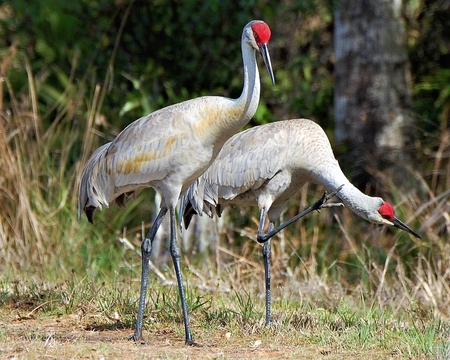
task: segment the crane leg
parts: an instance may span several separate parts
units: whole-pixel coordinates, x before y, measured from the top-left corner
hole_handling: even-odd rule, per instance
[[[341,207],[345,206],[341,203],[325,204],[328,200],[339,192],[343,185],[341,185],[338,189],[329,194],[325,191],[322,197],[311,206],[303,211],[292,218],[283,223],[276,228],[271,231],[268,231],[265,235],[262,231],[258,231],[257,240],[259,243],[263,243],[267,241],[276,234],[294,222],[311,212],[315,210],[319,210],[323,208],[332,207]]]
[[[265,272],[265,284],[266,298],[265,302],[266,310],[266,318],[265,325],[269,327],[271,320],[271,276],[270,272],[271,262],[271,241],[269,238],[264,244],[262,250],[264,264]],[[273,228],[273,224],[274,223],[270,222],[268,231],[271,231]]]
[[[263,259],[264,263],[265,277],[265,287],[266,297],[265,301],[266,309],[266,316],[265,325],[268,326],[270,325],[271,317],[271,303],[270,272],[271,250],[271,243],[269,238],[264,244],[262,250]],[[260,216],[258,230],[258,240],[262,236],[264,236],[264,227],[265,221],[267,214],[266,208],[262,208],[260,212]],[[268,232],[272,231],[273,227],[273,223],[271,221],[269,224]]]
[[[164,216],[167,212],[168,208],[161,208],[159,213],[153,224],[147,234],[141,245],[142,263],[141,285],[140,292],[140,297],[138,311],[138,315],[136,324],[136,328],[134,334],[130,336],[129,340],[139,341],[143,340],[142,338],[143,316],[145,308],[146,295],[147,289],[149,269],[149,261],[152,248],[152,243]]]
[[[196,343],[192,339],[189,324],[189,320],[187,308],[185,299],[185,295],[183,286],[182,275],[180,267],[180,259],[181,255],[176,236],[176,222],[175,209],[170,207],[170,223],[171,227],[170,244],[170,249],[174,266],[177,279],[178,287],[182,309],[184,321],[186,339],[185,340],[186,345],[200,346]]]

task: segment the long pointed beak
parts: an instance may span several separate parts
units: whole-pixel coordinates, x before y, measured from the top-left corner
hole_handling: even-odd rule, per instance
[[[271,63],[270,57],[268,49],[267,44],[264,43],[259,46],[260,52],[261,55],[268,71],[273,85],[275,85],[275,81]]]
[[[394,217],[394,218],[392,221],[395,227],[396,227],[403,230],[420,239],[422,239],[421,235],[420,235],[405,224],[396,217]]]

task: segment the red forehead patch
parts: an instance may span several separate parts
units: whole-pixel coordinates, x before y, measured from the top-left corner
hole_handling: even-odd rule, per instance
[[[256,22],[251,25],[253,31],[256,42],[259,46],[262,43],[267,44],[269,41],[271,35],[271,31],[267,24],[262,21],[258,21]]]
[[[394,219],[395,215],[393,207],[389,204],[389,203],[385,202],[380,207],[378,210],[378,211],[383,218],[390,220]]]

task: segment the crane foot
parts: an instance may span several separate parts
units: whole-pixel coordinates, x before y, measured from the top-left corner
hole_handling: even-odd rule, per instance
[[[190,340],[188,342],[187,340],[185,344],[188,346],[199,347],[203,347],[203,345],[195,342],[196,341]]]
[[[326,202],[334,196],[341,190],[344,185],[345,184],[343,184],[334,191],[329,194],[325,191],[322,197],[315,203],[310,207],[320,212],[320,209],[324,208],[339,207],[344,207],[344,204],[340,203],[334,203],[326,204]]]
[[[134,334],[128,337],[127,339],[131,341],[133,341],[137,343],[145,344],[145,342],[142,337],[142,335],[140,335],[140,336],[135,333]]]
[[[344,207],[344,204],[342,203],[326,203],[328,204],[324,204],[320,207],[321,209],[324,208],[341,207]]]

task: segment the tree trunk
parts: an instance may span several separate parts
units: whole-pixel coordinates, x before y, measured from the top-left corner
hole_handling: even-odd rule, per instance
[[[414,142],[413,127],[414,119],[411,114],[412,100],[412,88],[404,20],[402,16],[402,0],[339,0],[335,14],[335,23],[334,40],[336,61],[335,68],[335,136],[338,145],[346,145],[346,155],[343,161],[353,167],[354,179],[359,186],[364,186],[371,178],[368,174],[376,170],[382,170],[398,185],[405,185],[405,166],[412,163],[412,154],[406,150]]]

